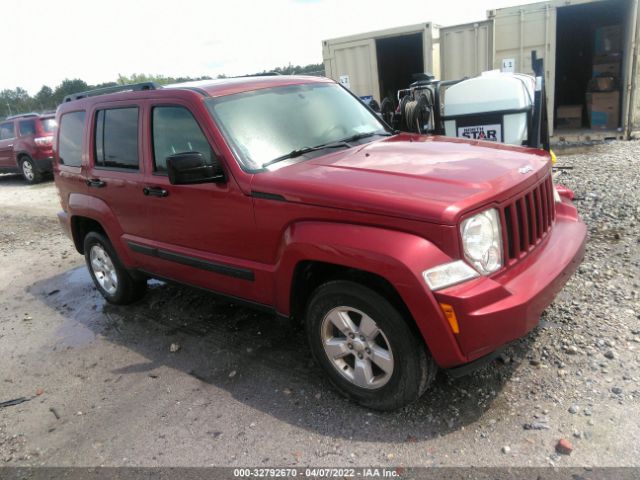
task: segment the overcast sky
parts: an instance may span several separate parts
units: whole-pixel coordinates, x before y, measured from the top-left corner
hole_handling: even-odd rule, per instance
[[[181,0],[164,1],[108,0],[95,1],[89,0],[2,0],[2,31],[4,50],[0,75],[0,89],[22,87],[34,95],[43,84],[54,87],[66,78],[80,78],[92,84],[115,80],[118,74],[146,73],[170,76],[237,75],[251,73],[289,64],[322,63],[321,40],[373,30],[432,21],[443,26],[485,19],[486,10],[528,2],[515,0],[341,0],[283,0],[247,1],[243,0],[209,1]]]

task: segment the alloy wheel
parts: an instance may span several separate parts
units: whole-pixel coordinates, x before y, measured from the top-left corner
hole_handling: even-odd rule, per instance
[[[361,388],[372,389],[383,387],[390,379],[394,369],[394,359],[390,344],[386,336],[373,319],[365,313],[357,309],[346,306],[340,306],[329,311],[322,320],[321,329],[322,342],[325,353],[333,366],[344,377],[353,384]]]
[[[109,255],[101,245],[93,245],[90,250],[90,262],[93,273],[100,286],[110,295],[114,295],[118,286],[118,278],[116,270],[112,260]]]
[[[22,162],[22,170],[25,178],[29,181],[33,181],[35,177],[35,174],[31,162],[27,160],[26,160]]]

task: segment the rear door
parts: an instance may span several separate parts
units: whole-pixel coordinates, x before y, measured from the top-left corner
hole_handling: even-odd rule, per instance
[[[7,122],[0,123],[0,167],[15,167],[16,165],[13,156],[13,148],[16,135],[15,128],[15,124],[12,120]]]
[[[89,195],[96,197],[103,201],[116,218],[121,230],[120,234],[146,238],[151,235],[151,225],[147,215],[148,211],[147,204],[143,200],[143,192],[142,179],[145,173],[142,158],[142,150],[140,138],[141,128],[141,107],[135,102],[110,102],[106,104],[97,104],[92,111],[89,121],[91,126],[90,145],[90,157],[86,172],[86,180]]]

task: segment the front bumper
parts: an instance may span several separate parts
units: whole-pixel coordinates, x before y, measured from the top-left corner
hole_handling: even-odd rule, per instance
[[[439,291],[434,294],[438,302],[453,305],[461,332],[455,336],[459,347],[468,362],[487,356],[504,345],[525,335],[538,324],[541,313],[551,302],[577,268],[583,258],[586,242],[586,226],[578,217],[575,209],[569,201],[563,200],[557,207],[557,218],[552,230],[536,249],[517,264],[491,277],[484,277]]]

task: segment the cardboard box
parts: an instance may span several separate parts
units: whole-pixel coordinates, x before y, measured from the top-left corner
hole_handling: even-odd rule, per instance
[[[619,91],[613,91],[611,92],[593,92],[587,93],[587,108],[592,129],[616,129],[619,125],[620,110],[619,103],[620,95]]]
[[[592,77],[609,76],[613,76],[611,77],[619,78],[620,72],[620,63],[603,63],[599,64],[594,64],[592,68]]]
[[[595,65],[610,63],[616,63],[621,64],[623,60],[622,52],[613,52],[611,53],[597,54],[593,56],[592,64]]]
[[[610,26],[605,26],[597,28],[595,32],[595,53],[598,54],[613,52],[620,52],[622,49],[622,29],[621,25],[612,25]]]
[[[582,127],[582,105],[562,105],[557,107],[556,116],[556,124],[558,129],[565,128],[571,128],[576,129]]]

